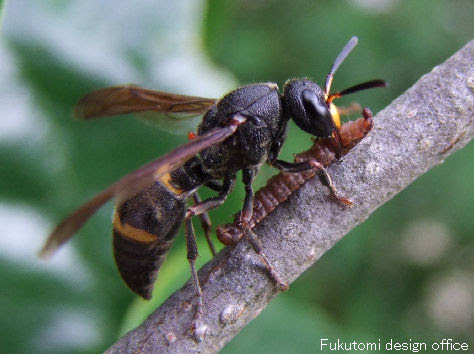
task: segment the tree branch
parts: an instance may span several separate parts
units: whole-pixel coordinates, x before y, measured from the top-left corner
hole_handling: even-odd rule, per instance
[[[354,227],[368,218],[371,213],[432,167],[443,162],[446,157],[468,143],[474,135],[474,39],[444,63],[432,70],[376,116],[374,129],[341,163],[330,167],[329,172],[339,190],[354,201],[355,207],[347,209],[334,202],[316,178],[310,181],[291,197],[254,229],[261,240],[266,254],[284,280],[293,281]],[[246,242],[241,242],[233,249],[226,248],[200,270],[199,275],[204,297],[204,320],[208,327],[204,340],[198,343],[189,332],[195,310],[195,291],[190,283],[175,293],[142,324],[130,332],[109,349],[107,353],[128,352],[216,352],[235,336],[243,327],[260,313],[278,291],[266,273],[259,259]]]

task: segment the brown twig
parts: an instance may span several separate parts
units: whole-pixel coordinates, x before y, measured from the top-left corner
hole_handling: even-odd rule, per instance
[[[329,170],[335,184],[343,194],[352,197],[355,207],[346,209],[328,197],[326,189],[315,179],[311,180],[255,228],[267,255],[281,276],[290,282],[295,279],[354,227],[369,217],[372,212],[429,169],[443,162],[446,157],[468,143],[474,135],[474,40],[445,62],[424,76],[420,80],[375,117],[375,129],[340,164],[331,166]],[[265,272],[258,258],[245,242],[241,242],[233,249],[225,249],[199,271],[204,299],[204,320],[208,326],[207,334],[202,342],[196,342],[189,330],[194,315],[195,291],[189,283],[174,294],[143,323],[121,339],[109,349],[107,353],[168,352],[216,352],[235,336],[244,326],[261,312],[278,291]]]

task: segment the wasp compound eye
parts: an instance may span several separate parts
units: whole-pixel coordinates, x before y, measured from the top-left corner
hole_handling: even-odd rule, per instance
[[[302,91],[301,97],[302,101],[305,111],[305,120],[308,120],[305,125],[312,127],[307,131],[315,136],[323,137],[327,137],[331,135],[334,128],[334,124],[330,113],[325,103],[321,103],[316,93],[307,89]]]
[[[327,112],[327,108],[322,105],[319,101],[318,97],[313,91],[306,89],[308,90],[303,90],[302,95],[302,100],[304,107],[306,111],[314,116],[324,116]]]

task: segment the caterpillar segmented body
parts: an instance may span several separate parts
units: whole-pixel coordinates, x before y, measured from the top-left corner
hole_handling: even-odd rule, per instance
[[[252,228],[269,214],[280,204],[287,200],[290,195],[297,190],[307,181],[314,177],[317,172],[314,170],[309,170],[304,172],[296,173],[281,172],[268,180],[266,185],[256,192],[253,204],[253,213],[251,223]],[[342,156],[346,154],[366,136],[373,126],[372,113],[367,107],[362,112],[363,117],[356,120],[345,123],[340,127],[339,133],[342,146]],[[295,162],[302,162],[313,158],[326,167],[336,161],[336,147],[334,139],[329,138],[315,140],[311,148],[301,153],[295,155]],[[241,239],[242,233],[239,227],[240,214],[236,214],[233,224],[218,226],[216,231],[218,239],[226,245],[234,245]]]

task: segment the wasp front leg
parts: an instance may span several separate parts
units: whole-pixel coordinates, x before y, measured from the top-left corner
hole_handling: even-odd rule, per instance
[[[336,188],[335,188],[331,178],[327,171],[322,164],[316,160],[312,159],[307,161],[306,161],[311,167],[311,169],[315,170],[322,184],[328,188],[330,192],[332,197],[342,204],[346,206],[352,206],[353,202],[348,198],[342,195],[340,195]]]
[[[256,234],[252,230],[250,224],[252,218],[253,208],[253,200],[254,198],[252,184],[256,174],[255,169],[243,169],[243,182],[245,186],[245,199],[243,208],[240,215],[240,226],[243,232],[244,236],[250,244],[253,249],[262,261],[264,264],[270,276],[275,282],[281,291],[285,291],[288,290],[289,286],[287,282],[283,281],[263,251],[262,245]]]
[[[221,205],[232,190],[235,184],[235,176],[231,176],[224,179],[222,190],[218,196],[199,202],[188,208],[185,218],[185,232],[187,248],[187,258],[189,262],[193,281],[195,287],[197,299],[197,308],[194,321],[193,320],[192,330],[194,333],[196,339],[200,341],[205,333],[206,326],[202,323],[203,309],[203,302],[202,293],[195,265],[195,262],[198,255],[198,251],[195,233],[192,223],[192,217],[198,215],[204,214],[208,211]]]
[[[275,160],[270,162],[272,166],[277,168],[282,171],[292,173],[297,173],[306,171],[310,170],[314,170],[318,176],[322,184],[327,187],[330,191],[332,197],[342,204],[347,206],[351,206],[353,204],[351,200],[344,196],[340,195],[334,185],[330,176],[327,171],[322,164],[315,159],[308,159],[308,160],[293,163],[280,160]]]

